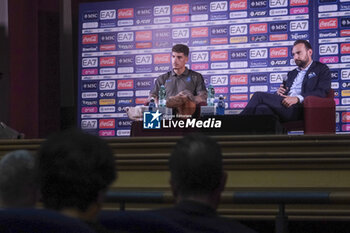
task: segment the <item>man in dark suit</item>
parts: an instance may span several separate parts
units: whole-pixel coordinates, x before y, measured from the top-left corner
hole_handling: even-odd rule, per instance
[[[303,102],[305,97],[310,96],[326,97],[331,88],[331,76],[329,68],[324,64],[312,60],[312,55],[313,51],[309,42],[305,40],[298,40],[294,42],[292,50],[292,56],[298,68],[288,72],[287,78],[279,88],[275,94],[260,92],[255,93],[245,108],[241,113],[241,115],[277,115],[281,121],[289,121],[298,120],[303,118]]]
[[[170,156],[169,163],[171,177],[170,182],[173,194],[177,204],[172,208],[151,211],[174,222],[189,232],[202,232],[219,233],[232,232],[241,233],[254,233],[254,231],[236,221],[218,216],[216,210],[219,204],[221,193],[226,185],[227,174],[223,171],[221,150],[219,145],[210,137],[202,135],[187,135],[177,143]]]

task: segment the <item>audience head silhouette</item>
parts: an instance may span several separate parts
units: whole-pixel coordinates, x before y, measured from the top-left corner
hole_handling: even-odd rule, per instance
[[[101,207],[104,194],[110,184],[115,180],[116,176],[115,162],[112,151],[105,141],[96,136],[85,133],[78,130],[68,130],[54,135],[48,138],[41,146],[38,153],[38,174],[43,204],[47,208],[56,210],[73,217],[78,217],[84,220],[94,220]]]
[[[35,159],[29,151],[23,150],[17,150],[7,154],[1,159],[0,164],[0,200],[3,207],[7,208],[16,207],[16,208],[23,207],[33,207],[37,201],[38,193],[38,188],[37,183],[35,177]]]
[[[215,140],[207,136],[198,134],[194,134],[192,135],[187,135],[177,143],[170,156],[169,164],[171,175],[171,179],[170,181],[175,198],[179,201],[186,199],[191,199],[207,203],[216,208],[220,199],[220,195],[224,188],[226,182],[227,174],[223,172],[222,155],[220,147]]]

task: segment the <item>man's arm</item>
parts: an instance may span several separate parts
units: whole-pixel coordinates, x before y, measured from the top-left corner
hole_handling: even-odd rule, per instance
[[[196,96],[194,96],[194,100],[196,103],[197,104],[203,102],[207,102],[207,91],[204,80],[203,75],[202,77],[201,73],[196,84]]]

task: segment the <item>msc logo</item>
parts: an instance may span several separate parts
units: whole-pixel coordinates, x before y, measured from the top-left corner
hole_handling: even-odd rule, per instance
[[[211,61],[227,61],[228,59],[228,51],[211,51],[210,56]]]
[[[252,0],[250,3],[251,8],[263,8],[267,7],[268,3],[267,5],[267,0]]]
[[[81,123],[81,128],[84,129],[97,129],[97,119],[92,119],[90,120],[82,120]]]
[[[181,4],[177,5],[173,5],[172,7],[172,11],[173,15],[182,14],[189,14],[189,4]]]
[[[233,0],[231,1],[230,2],[230,11],[241,10],[246,10],[247,8],[247,0]]]
[[[226,75],[222,75],[218,76],[211,76],[210,79],[210,83],[214,86],[228,85],[228,76]]]
[[[269,4],[270,8],[286,7],[288,6],[288,1],[286,0],[269,0]]]
[[[319,22],[319,29],[329,29],[338,28],[338,18],[330,18],[328,19],[320,19]]]
[[[99,89],[102,90],[115,90],[116,86],[115,80],[112,80],[108,81],[100,81],[99,85]]]
[[[172,32],[172,38],[174,39],[178,39],[189,38],[189,29],[187,28],[183,28],[181,29],[173,29]]]
[[[117,81],[118,85],[118,90],[129,89],[133,89],[134,85],[134,81],[132,80],[119,80]]]
[[[267,53],[267,48],[264,48],[260,49],[250,49],[250,54],[249,52],[250,59],[266,59],[267,57],[268,51]]]
[[[192,12],[194,13],[207,12],[208,10],[208,5],[206,4],[196,4],[192,6]]]
[[[98,65],[98,58],[96,57],[92,57],[94,58],[83,58],[82,61],[82,67],[86,68],[87,67],[97,67]]]
[[[120,42],[129,42],[134,41],[134,33],[132,32],[121,32],[117,34],[117,41]]]
[[[152,55],[136,55],[135,58],[135,64],[138,65],[148,65],[152,64]]]
[[[199,28],[192,28],[191,31],[191,37],[195,37],[193,38],[200,37],[208,37],[208,27],[201,27]]]
[[[341,21],[341,26],[344,27],[349,27],[350,25],[350,18],[342,18],[340,19]]]
[[[338,80],[339,75],[338,71],[331,71],[331,79],[334,80]]]
[[[254,34],[267,33],[267,23],[263,23],[259,24],[252,24],[249,26],[249,30],[250,34]]]
[[[257,75],[252,75],[250,78],[250,82],[253,83],[266,83],[267,81],[267,74],[261,74]]]
[[[350,52],[350,43],[344,43],[346,44],[341,44],[341,54],[349,54]]]
[[[217,12],[226,11],[228,10],[228,6],[227,1],[218,1],[216,2],[211,2],[210,5],[210,12]]]
[[[191,55],[191,61],[194,62],[205,62],[209,60],[209,54],[206,50],[206,52],[192,52]]]
[[[280,48],[270,48],[270,58],[275,58],[288,57],[288,48],[286,47],[282,47]]]
[[[97,80],[96,82],[89,82],[83,83],[82,87],[84,91],[85,90],[97,90],[98,86]]]
[[[133,8],[130,8],[126,9],[118,9],[118,19],[129,18],[133,18],[134,16],[134,10]]]
[[[129,56],[127,57],[121,57],[117,58],[118,64],[119,65],[129,65],[134,63],[134,57]]]
[[[147,41],[152,40],[152,31],[137,31],[136,34],[136,41]]]
[[[220,27],[214,27],[209,31],[211,31],[211,35],[227,35],[228,33],[228,28],[226,26],[222,26]]]
[[[92,34],[88,35],[83,35],[82,42],[82,44],[94,44],[98,43],[98,35],[96,34]]]
[[[156,111],[158,112],[144,112],[143,117],[143,128],[146,129],[160,129],[161,124],[160,117],[163,114],[159,113],[159,110]]]
[[[338,44],[323,44],[325,45],[320,45],[319,48],[319,54],[321,55],[325,55],[338,54]]]
[[[288,29],[288,27],[287,23],[274,23],[270,24],[270,31],[273,32],[286,32]]]
[[[169,39],[171,38],[171,34],[169,30],[165,30],[160,31],[155,31],[154,33],[155,39]]]
[[[136,15],[139,16],[151,16],[152,14],[152,8],[138,8],[136,11]]]
[[[236,51],[231,51],[231,58],[232,60],[237,59],[244,59],[248,58],[248,54],[247,50],[238,50]]]
[[[83,20],[94,20],[98,19],[98,12],[87,12],[83,14]]]
[[[230,28],[230,35],[243,35],[247,34],[247,30],[248,28],[247,24],[242,24],[240,25],[231,25]]]
[[[290,31],[294,32],[295,31],[308,31],[309,29],[309,21],[305,20],[301,20],[303,21],[291,21],[290,24]]]
[[[136,88],[148,88],[152,86],[152,81],[150,80],[137,80],[136,83]]]
[[[170,15],[170,6],[168,5],[166,6],[155,6],[154,9],[154,16],[163,16]]]
[[[104,10],[100,11],[100,20],[109,20],[116,19],[116,10]]]

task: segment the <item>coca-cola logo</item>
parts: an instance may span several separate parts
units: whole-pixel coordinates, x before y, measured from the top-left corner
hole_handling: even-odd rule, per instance
[[[108,66],[115,66],[116,64],[116,58],[114,57],[103,57],[101,58],[100,59],[100,65],[101,67]]]
[[[341,44],[341,52],[342,54],[346,54],[350,53],[350,43],[345,43],[347,44]]]
[[[136,41],[145,41],[152,40],[152,31],[137,31],[136,34]]]
[[[82,43],[85,44],[93,44],[98,43],[98,35],[96,34],[92,34],[90,35],[83,35],[83,38]]]
[[[247,0],[233,0],[235,1],[230,1],[230,9],[231,11],[236,10],[243,10],[247,9]]]
[[[211,54],[211,61],[224,61],[228,60],[228,51],[212,51]]]
[[[288,57],[288,48],[286,47],[282,47],[284,48],[270,48],[270,58],[277,58],[284,57]]]
[[[155,54],[154,57],[154,64],[159,64],[170,63],[170,54]]]
[[[350,122],[350,112],[343,112],[342,115],[342,122],[346,122],[346,123]]]
[[[243,85],[248,84],[248,75],[242,74],[240,75],[231,75],[230,78],[230,85]]]
[[[119,9],[118,12],[118,16],[119,20],[121,18],[133,18],[134,16],[134,9],[132,8],[128,8],[130,9]]]
[[[267,33],[267,24],[265,23],[261,24],[251,24],[249,27],[250,34],[266,33]]]
[[[320,19],[319,22],[319,29],[325,29],[338,28],[338,19],[336,18],[332,18],[328,19]]]
[[[208,37],[208,27],[202,27],[200,28],[192,28],[191,31],[191,36],[194,37]]]
[[[101,119],[99,122],[99,128],[103,129],[108,128],[115,128],[115,119]]]
[[[134,81],[132,80],[118,80],[117,83],[118,89],[132,89],[134,86]]]
[[[181,4],[179,5],[173,5],[172,7],[172,11],[174,15],[179,14],[188,14],[189,12],[189,4]]]

